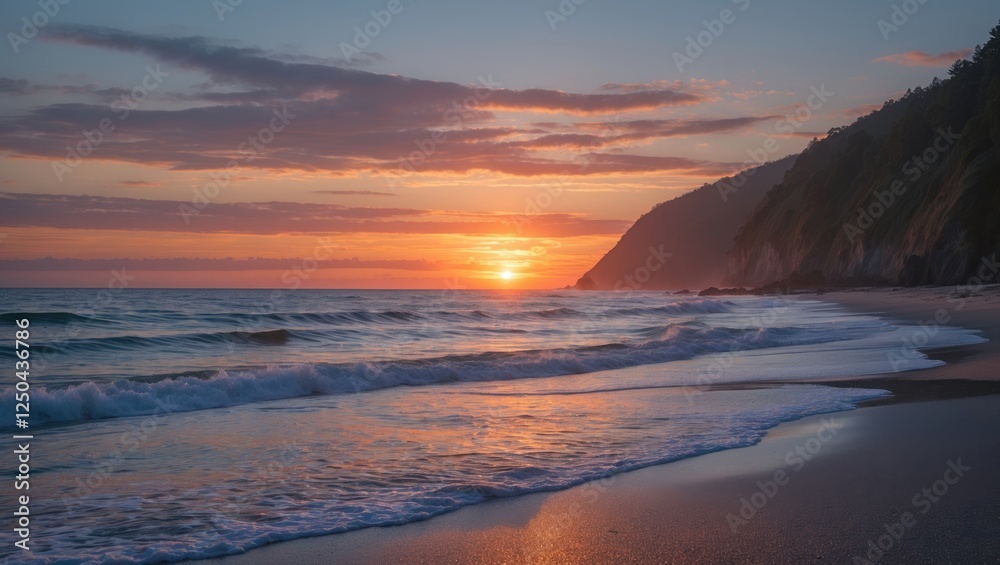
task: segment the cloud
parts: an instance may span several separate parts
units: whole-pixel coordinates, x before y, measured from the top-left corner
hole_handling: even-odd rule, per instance
[[[577,132],[575,133],[557,133],[541,136],[528,141],[514,142],[517,147],[536,149],[568,148],[573,149],[594,149],[655,139],[682,136],[711,134],[744,130],[762,122],[778,119],[778,116],[753,116],[747,117],[712,119],[678,119],[668,120],[660,119],[598,122],[577,122],[568,125],[549,122],[535,122],[533,126],[550,130]]]
[[[378,52],[367,52],[357,53],[352,56],[350,61],[341,58],[331,57],[318,57],[297,52],[279,51],[268,54],[273,58],[284,61],[297,63],[302,62],[344,67],[360,67],[373,65],[373,64],[386,61],[386,57],[382,54]]]
[[[117,182],[118,186],[122,187],[133,188],[153,188],[163,186],[162,182],[149,181],[141,180],[124,180]]]
[[[656,137],[667,137],[716,133],[733,131],[747,128],[762,122],[777,119],[779,116],[756,116],[714,119],[673,119],[669,120],[659,119],[621,121],[613,122],[577,122],[573,124],[575,128],[586,131],[619,131],[629,134]]]
[[[764,93],[762,90],[756,89],[746,89],[738,91],[733,91],[728,93],[729,96],[735,99],[746,101],[759,96]]]
[[[92,131],[104,118],[112,121],[116,130],[106,136],[88,159],[130,162],[176,170],[223,170],[233,159],[243,167],[276,171],[324,172],[341,175],[421,172],[434,173],[463,173],[483,171],[522,176],[571,174],[632,173],[624,166],[583,168],[575,161],[538,158],[531,143],[509,143],[512,136],[539,136],[533,131],[507,127],[481,127],[475,114],[456,128],[449,127],[447,115],[433,109],[399,105],[372,113],[360,111],[338,98],[295,102],[275,108],[258,105],[240,104],[172,110],[132,110],[124,121],[108,107],[83,104],[58,104],[35,108],[21,116],[0,119],[0,148],[14,155],[62,162],[67,160],[67,147],[83,142],[82,130]],[[639,140],[664,135],[682,135],[734,129],[765,118],[658,124],[663,127],[639,132],[640,125],[625,122],[625,136],[610,142]],[[283,131],[274,133],[272,142],[258,151],[249,151],[256,133],[270,124],[276,110],[295,116]],[[679,166],[661,171],[680,172],[706,168],[717,170],[716,164],[698,161],[672,160]],[[538,144],[551,147],[552,138]]]
[[[68,271],[234,271],[284,270],[300,267],[303,258],[255,258],[243,259],[221,258],[142,258],[88,259],[47,257],[35,259],[0,259],[0,271],[7,272]],[[461,264],[448,264],[423,260],[362,260],[355,257],[347,259],[335,259],[316,261],[317,269],[385,269],[431,271],[462,268]]]
[[[719,89],[729,87],[730,83],[726,80],[714,82],[703,79],[692,78],[687,81],[679,80],[656,80],[644,83],[628,83],[606,82],[599,87],[600,91],[629,93],[662,90],[674,90],[709,93]]]
[[[52,85],[36,84],[24,79],[15,79],[0,77],[0,94],[18,96],[31,95],[43,92],[55,92],[69,94],[84,94],[99,93],[95,85]]]
[[[606,144],[611,140],[596,135],[580,134],[551,134],[542,136],[526,141],[516,142],[512,143],[518,147],[536,149],[545,149],[566,148],[577,149],[599,147]]]
[[[536,214],[525,224],[523,215],[461,212],[400,208],[348,207],[344,205],[289,202],[240,202],[214,203],[186,220],[180,205],[191,206],[190,202],[95,196],[7,193],[0,192],[0,226],[19,228],[33,227],[65,229],[203,233],[232,233],[266,235],[289,233],[358,233],[500,235],[519,235],[527,237],[566,237],[623,233],[631,225],[629,221],[592,219],[570,214]]]
[[[396,194],[389,192],[383,192],[367,190],[316,190],[311,192],[318,194],[337,195],[366,196],[396,196]]]
[[[957,60],[966,58],[972,53],[972,49],[966,48],[953,51],[945,52],[937,55],[933,55],[917,50],[908,52],[888,55],[874,59],[873,62],[885,62],[912,67],[942,67],[949,66]]]
[[[0,78],[0,93],[20,95],[30,93],[31,84],[27,80],[21,79]]]
[[[46,27],[46,37],[55,40],[128,52],[141,52],[165,62],[206,72],[217,85],[238,85],[253,88],[247,94],[260,95],[260,89],[277,93],[296,91],[302,96],[309,93],[325,92],[352,103],[385,106],[393,104],[412,106],[449,104],[470,97],[484,99],[482,106],[492,109],[565,112],[585,114],[621,112],[700,102],[700,96],[670,89],[620,94],[577,94],[545,89],[511,90],[501,88],[486,77],[474,86],[380,74],[354,69],[315,63],[283,61],[258,48],[224,45],[205,37],[172,37],[144,35],[107,27],[76,25]]]
[[[709,100],[696,89],[711,88],[694,79],[682,89],[656,83],[647,89],[625,88],[613,93],[580,94],[540,88],[521,90],[502,89],[490,76],[480,77],[480,84],[467,85],[382,74],[324,64],[306,56],[282,57],[258,48],[223,43],[203,37],[172,37],[145,35],[105,27],[53,25],[46,28],[44,37],[53,41],[145,54],[160,60],[167,74],[182,69],[204,72],[210,79],[200,87],[182,92],[158,91],[160,98],[199,104],[194,107],[155,109],[148,104],[130,110],[126,117],[110,107],[76,102],[35,107],[20,115],[0,118],[0,150],[14,156],[65,162],[70,148],[87,142],[80,131],[91,131],[107,118],[115,127],[87,159],[134,163],[174,170],[221,170],[234,160],[246,168],[273,171],[296,171],[339,175],[490,172],[516,176],[620,174],[666,172],[683,175],[705,175],[729,168],[724,164],[668,157],[656,161],[664,168],[633,167],[629,164],[654,162],[586,154],[591,151],[659,137],[735,130],[764,119],[759,117],[662,123],[655,129],[615,132],[571,132],[575,137],[535,127],[495,126],[497,112],[518,111],[591,115],[646,110]],[[256,133],[271,124],[276,108],[295,116],[266,147],[248,154],[246,147]],[[89,88],[92,94],[111,99],[130,91],[129,87]],[[569,159],[538,155],[551,148],[583,152]],[[33,88],[27,83],[10,78],[5,88],[19,92]]]

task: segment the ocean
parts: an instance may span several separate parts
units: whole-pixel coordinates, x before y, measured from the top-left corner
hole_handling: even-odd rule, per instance
[[[981,342],[979,333],[949,326],[929,328],[851,312],[812,297],[700,297],[659,292],[497,291],[0,290],[0,325],[8,335],[0,357],[8,368],[0,393],[0,427],[10,434],[31,433],[31,555],[46,562],[150,563],[239,553],[271,542],[420,520],[490,499],[563,488],[622,472],[758,442],[771,426],[805,416],[847,410],[889,392],[800,382],[917,369],[942,364],[915,350]],[[30,320],[30,430],[15,429],[14,335],[20,319]],[[0,552],[13,564],[24,558],[7,545]],[[5,497],[16,498],[12,481],[5,481]]]

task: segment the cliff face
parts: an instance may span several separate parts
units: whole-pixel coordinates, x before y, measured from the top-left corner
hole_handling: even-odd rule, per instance
[[[1000,55],[1000,26],[996,27],[987,45],[977,49],[971,61],[956,62],[948,79],[916,91],[874,113],[808,147],[779,185],[764,197],[737,236],[729,254],[725,284],[758,286],[798,276],[809,276],[833,284],[960,284],[995,267],[989,258],[1000,252]]]
[[[702,288],[718,284],[724,273],[726,265],[726,253],[739,226],[743,224],[768,190],[778,182],[795,161],[794,156],[751,169],[658,205],[638,220],[603,258],[577,282],[576,288],[585,290]]]

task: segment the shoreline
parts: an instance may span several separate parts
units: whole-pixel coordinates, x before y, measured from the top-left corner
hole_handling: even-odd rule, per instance
[[[995,368],[1000,366],[1000,286],[995,285],[967,298],[962,309],[949,308],[949,324],[980,330],[990,342],[923,352],[948,364],[924,370],[818,382],[829,385],[888,389],[894,396],[864,403],[852,411],[807,417],[777,425],[757,444],[636,470],[562,490],[490,500],[422,521],[269,544],[243,554],[206,560],[231,565],[274,562],[327,563],[333,555],[341,563],[425,563],[448,562],[505,563],[555,562],[800,563],[818,561],[888,563],[907,562],[966,563],[996,561],[1000,555],[1000,489],[993,480],[1000,470],[1000,379]],[[918,289],[867,289],[822,294],[814,297],[856,311],[915,323],[930,332],[936,311],[949,307],[947,287]],[[831,438],[799,468],[788,463],[787,455],[826,437]],[[927,486],[945,485],[946,495],[923,497]],[[840,426],[834,434],[820,435],[831,418]],[[972,468],[952,485],[956,469]]]

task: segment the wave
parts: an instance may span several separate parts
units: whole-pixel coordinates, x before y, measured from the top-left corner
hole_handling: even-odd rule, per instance
[[[55,325],[65,325],[76,323],[109,324],[112,322],[99,318],[77,314],[69,312],[8,312],[6,313],[0,313],[0,322],[7,323],[12,323],[21,319],[27,319],[32,323],[41,323]]]
[[[581,312],[570,308],[562,307],[563,308],[558,308],[532,312],[527,312],[519,314],[520,317],[534,317],[546,319],[578,317],[578,316],[585,315]]]
[[[433,320],[448,321],[477,321],[499,319],[512,321],[572,319],[599,316],[626,316],[708,314],[729,312],[734,303],[712,299],[694,299],[681,301],[665,305],[640,308],[635,307],[608,309],[598,312],[588,312],[566,307],[546,309],[488,313],[481,310],[441,310],[422,312],[403,310],[373,311],[365,310],[321,312],[277,312],[255,313],[218,312],[193,315],[179,312],[163,311],[134,311],[143,314],[143,320],[155,319],[164,322],[172,322],[195,319],[200,322],[238,325],[245,327],[255,327],[264,323],[341,325],[394,324]]]
[[[37,388],[32,393],[32,419],[37,423],[69,422],[217,408],[256,402],[317,395],[356,393],[399,386],[420,386],[459,381],[468,382],[563,376],[681,360],[709,353],[822,343],[866,337],[894,327],[884,323],[862,324],[832,323],[811,327],[737,329],[721,327],[706,328],[696,324],[676,324],[666,327],[662,339],[633,343],[614,343],[568,349],[496,352],[425,359],[343,364],[315,363],[216,372],[212,377],[178,376],[156,381],[125,379],[112,382],[89,382],[62,388]],[[13,422],[13,389],[0,393],[0,422]],[[280,334],[270,337],[256,339],[281,339]]]
[[[134,488],[73,499],[76,520],[57,524],[43,534],[47,543],[37,557],[48,562],[103,562],[112,554],[116,563],[153,563],[210,558],[239,553],[274,542],[419,521],[492,499],[560,490],[595,480],[608,480],[621,473],[757,443],[774,425],[808,416],[854,409],[860,402],[889,395],[885,390],[839,388],[811,385],[774,388],[769,401],[734,407],[728,402],[712,405],[712,411],[686,415],[684,424],[673,428],[659,426],[648,410],[613,422],[617,425],[640,423],[646,426],[640,438],[616,437],[614,426],[595,435],[573,429],[575,434],[587,434],[587,448],[577,452],[551,444],[541,449],[515,449],[508,453],[481,453],[442,449],[397,453],[380,451],[386,446],[360,446],[358,456],[374,464],[352,469],[332,468],[325,458],[306,457],[285,468],[285,451],[270,461],[297,480],[271,482],[272,469],[251,476],[239,468],[220,471],[198,490],[184,491],[165,485],[144,483],[141,476],[125,484]],[[123,513],[128,511],[128,535],[100,536],[109,517]],[[167,526],[178,534],[141,544],[150,531],[161,532]],[[42,513],[60,510],[65,501],[42,501]],[[233,504],[244,497],[255,498],[259,505]],[[262,495],[257,479],[269,481]],[[290,459],[298,452],[293,441],[282,449],[293,448]],[[575,422],[572,415],[559,423]]]
[[[244,331],[233,331],[206,333],[157,335],[152,337],[128,335],[99,338],[68,339],[58,343],[42,343],[34,346],[35,352],[54,353],[72,353],[110,351],[122,351],[148,347],[171,347],[202,346],[232,344],[246,344],[264,346],[285,346],[292,337],[310,338],[305,332],[297,332],[285,329],[275,329],[252,332]]]
[[[286,323],[318,323],[328,325],[397,323],[411,322],[426,319],[422,314],[408,311],[373,311],[358,310],[354,311],[310,313],[273,313],[255,314],[235,313],[215,314],[226,321],[238,323],[246,323],[251,320],[262,320]]]
[[[687,314],[706,314],[725,313],[730,312],[735,304],[728,301],[709,299],[699,299],[695,300],[688,300],[650,309],[656,312],[674,315]],[[632,312],[636,309],[626,309],[619,312]]]
[[[598,313],[581,311],[572,308],[564,307],[534,311],[524,311],[507,314],[504,318],[513,320],[532,319],[566,319],[586,317],[604,317],[615,318],[623,316],[652,316],[664,314],[669,315],[710,314],[730,312],[734,304],[731,302],[712,299],[698,299],[682,301],[660,306],[617,308],[606,309]]]
[[[230,332],[224,335],[227,339],[239,342],[247,342],[265,345],[283,345],[287,343],[292,334],[287,330],[281,328],[276,330],[271,330],[255,332]]]
[[[461,336],[471,334],[483,333],[490,334],[526,334],[531,333],[526,330],[514,328],[502,328],[482,326],[456,326],[446,331],[449,334]]]
[[[318,343],[336,341],[372,339],[371,334],[349,329],[271,329],[258,331],[235,331],[162,334],[150,336],[124,335],[96,338],[67,339],[60,342],[38,343],[33,347],[36,353],[53,353],[72,354],[134,351],[146,348],[158,349],[189,350],[196,347],[209,348],[222,345],[265,346],[286,346],[293,340]],[[455,325],[439,331],[456,336],[474,336],[484,334],[510,335],[530,333],[524,329],[471,325]],[[0,350],[0,357],[14,357],[13,351]],[[413,332],[418,337],[425,334]]]
[[[34,344],[37,352],[75,354],[131,351],[145,349],[161,349],[208,348],[220,346],[284,346],[295,340],[316,343],[373,338],[371,332],[388,331],[399,324],[406,324],[408,331],[419,337],[442,331],[447,335],[470,336],[489,334],[524,334],[532,332],[520,327],[505,327],[495,322],[513,325],[519,323],[548,324],[549,328],[531,330],[543,333],[563,326],[560,322],[573,320],[636,317],[653,318],[656,325],[665,317],[689,314],[711,314],[731,311],[732,303],[713,299],[699,299],[643,308],[630,307],[591,312],[565,307],[498,312],[442,310],[419,313],[405,310],[321,312],[280,312],[245,314],[223,312],[194,314],[166,311],[142,314],[142,322],[169,327],[186,325],[191,322],[218,326],[219,330],[213,331],[111,335],[99,337],[84,337],[78,332],[71,338]],[[32,320],[56,323],[114,323],[67,312],[29,314]],[[664,326],[658,325],[631,334],[648,340],[661,338]],[[0,358],[13,356],[12,351],[2,350]]]

